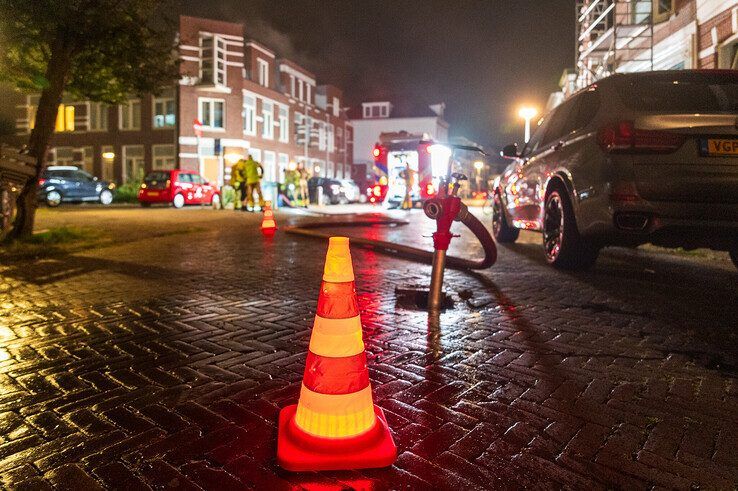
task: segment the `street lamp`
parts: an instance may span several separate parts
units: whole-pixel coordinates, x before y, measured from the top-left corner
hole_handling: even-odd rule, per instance
[[[522,107],[519,111],[519,116],[525,120],[525,144],[530,140],[530,125],[531,121],[538,113],[537,109],[533,107]]]
[[[480,173],[484,166],[484,162],[480,160],[478,160],[474,162],[474,168]]]

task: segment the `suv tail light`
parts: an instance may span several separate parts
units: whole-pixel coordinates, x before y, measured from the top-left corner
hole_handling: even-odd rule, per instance
[[[45,183],[46,181],[47,180],[42,178],[38,180],[38,186],[43,186]]]
[[[631,121],[621,121],[616,123],[605,126],[598,131],[597,138],[598,145],[606,152],[611,153],[638,154],[640,153],[663,154],[671,153],[677,150],[684,144],[686,136],[666,131],[637,129]]]

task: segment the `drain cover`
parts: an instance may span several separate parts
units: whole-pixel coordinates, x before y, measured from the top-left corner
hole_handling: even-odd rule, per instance
[[[421,287],[395,287],[396,301],[396,306],[408,310],[427,310],[428,306],[429,289]],[[454,308],[454,302],[450,295],[442,292],[442,310],[445,310]]]

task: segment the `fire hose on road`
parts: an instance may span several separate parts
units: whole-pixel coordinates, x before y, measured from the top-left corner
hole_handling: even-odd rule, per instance
[[[452,173],[453,153],[451,151],[445,176],[441,177],[438,195],[426,201],[423,206],[426,216],[436,221],[437,230],[433,234],[434,252],[390,242],[361,238],[352,238],[352,243],[381,252],[402,257],[432,265],[430,287],[427,297],[427,305],[430,313],[438,313],[443,309],[446,302],[442,291],[445,267],[464,270],[475,270],[486,269],[494,265],[497,259],[497,249],[494,241],[485,226],[471,213],[458,196],[462,181],[467,180],[465,175],[458,173]],[[451,233],[450,228],[454,221],[459,221],[468,227],[481,243],[485,254],[484,260],[476,261],[446,255],[452,238],[458,236]],[[330,238],[329,234],[318,232],[314,229],[335,226],[362,226],[384,224],[407,224],[408,222],[383,219],[384,220],[316,223],[288,229],[288,233],[321,238]],[[475,147],[453,145],[454,149],[468,151],[480,151]],[[410,189],[406,188],[406,200],[410,195]]]
[[[497,254],[496,246],[485,226],[473,215],[467,210],[465,220],[460,219],[475,235],[481,242],[486,256],[481,260],[472,260],[451,256],[446,257],[446,266],[453,269],[462,270],[480,270],[489,268],[496,262]],[[316,230],[335,227],[363,227],[380,225],[399,226],[406,226],[409,222],[393,219],[363,219],[344,222],[317,222],[302,224],[298,227],[285,228],[285,233],[328,240],[333,234]],[[404,258],[427,264],[432,264],[435,252],[392,242],[355,237],[351,237],[351,243],[366,248],[382,253]],[[485,232],[489,241],[484,239]]]

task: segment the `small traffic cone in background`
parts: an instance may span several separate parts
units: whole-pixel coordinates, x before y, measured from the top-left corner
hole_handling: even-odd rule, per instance
[[[264,209],[264,213],[263,220],[261,226],[261,230],[264,236],[272,237],[277,229],[276,223],[274,219],[274,215],[271,209],[271,202],[267,202]]]
[[[298,404],[282,408],[279,417],[277,460],[280,466],[291,471],[339,470],[384,467],[392,465],[396,458],[397,451],[382,410],[373,403],[363,339],[348,237],[330,237],[316,315]]]

